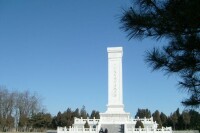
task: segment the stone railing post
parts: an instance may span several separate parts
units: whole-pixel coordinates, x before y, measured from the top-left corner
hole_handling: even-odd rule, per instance
[[[95,132],[98,133],[98,125],[96,125]]]
[[[91,126],[89,126],[89,133],[91,132]]]
[[[132,133],[134,132],[135,128],[133,126],[132,129]]]
[[[59,133],[59,127],[57,127],[57,133]]]
[[[152,124],[153,122],[153,117],[150,118],[151,122]]]
[[[124,132],[127,133],[126,123],[125,125],[124,123]]]
[[[156,131],[156,128],[154,126],[153,131],[153,133],[157,132]]]
[[[146,133],[148,133],[149,129],[148,131],[148,125],[146,128]]]
[[[162,132],[163,133],[164,133],[164,129],[163,126],[161,130]]]

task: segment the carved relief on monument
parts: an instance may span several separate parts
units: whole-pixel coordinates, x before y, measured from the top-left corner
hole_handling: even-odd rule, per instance
[[[119,104],[120,102],[120,97],[121,99],[120,94],[120,79],[119,74],[120,76],[120,69],[119,71],[120,67],[119,64],[119,60],[112,60],[110,61],[111,67],[111,74],[110,72],[111,76],[111,85],[110,83],[111,87],[110,90],[111,94],[110,97],[111,95],[111,100],[113,104]]]
[[[116,64],[114,64],[113,71],[114,71],[113,74],[113,97],[116,97],[117,95],[117,82],[116,69]]]

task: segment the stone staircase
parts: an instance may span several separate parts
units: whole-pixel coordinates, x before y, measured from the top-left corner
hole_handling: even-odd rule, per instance
[[[103,128],[104,133],[105,133],[105,129],[107,129],[107,133],[124,133],[124,125],[116,124],[104,124],[100,126]]]

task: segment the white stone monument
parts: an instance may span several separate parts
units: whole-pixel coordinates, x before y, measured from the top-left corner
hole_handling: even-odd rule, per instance
[[[108,56],[108,99],[107,112],[105,113],[124,113],[123,96],[122,92],[123,94],[122,88],[123,90],[122,79],[122,61],[123,51],[122,47],[115,47],[113,48],[107,48]]]
[[[134,119],[130,117],[130,113],[127,113],[124,111],[123,98],[122,67],[122,63],[123,51],[122,47],[109,47],[111,48],[107,48],[108,56],[108,98],[107,111],[104,113],[100,113],[100,119],[88,119],[76,118],[75,117],[73,126],[69,128],[63,127],[57,127],[57,133],[99,133],[101,128],[104,129],[108,129],[108,133],[116,133],[114,132],[123,133],[172,133],[172,131],[171,127],[165,127],[167,128],[162,127],[161,129],[157,129],[157,123],[153,121],[153,118],[145,118],[141,119],[139,118]],[[144,127],[145,128],[135,128],[136,123],[137,121],[141,121],[143,123]],[[87,121],[90,127],[91,128],[84,128],[84,125]]]
[[[108,98],[107,111],[104,113],[100,113],[100,116],[102,123],[112,123],[110,124],[119,123],[121,124],[128,120],[130,114],[124,111],[123,96],[122,70],[122,66],[123,48],[121,47],[109,47],[108,49],[107,47],[108,57]]]

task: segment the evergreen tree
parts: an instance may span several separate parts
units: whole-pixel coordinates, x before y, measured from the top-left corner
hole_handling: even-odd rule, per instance
[[[171,121],[172,119],[173,126],[173,130],[177,130],[176,129],[175,127],[178,121],[178,117],[176,112],[174,112],[174,113],[170,115]]]
[[[71,109],[72,108],[67,108],[67,109],[62,115],[62,120],[64,125],[69,128],[69,126],[72,126],[74,120],[73,113]]]
[[[83,105],[80,111],[80,114],[83,119],[85,119],[89,116],[88,115],[85,109],[85,105],[84,107]]]
[[[190,121],[189,128],[195,130],[200,130],[200,113],[194,110],[190,110],[189,113],[191,117]]]
[[[135,118],[139,117],[140,118],[146,118],[144,117],[149,118],[151,117],[151,113],[150,110],[146,109],[138,109],[137,114],[136,112]]]
[[[183,130],[184,128],[183,117],[181,113],[180,115],[179,107],[175,112],[177,116],[178,120],[176,126],[176,130]]]
[[[56,118],[57,120],[57,116],[54,116],[52,119],[52,123],[51,124],[53,129],[57,129],[58,125],[57,122]]]
[[[181,89],[185,90],[189,93],[189,97],[181,102],[186,106],[196,107],[198,108],[200,104],[200,25],[199,21],[200,15],[200,0],[167,0],[163,1],[157,0],[137,0],[137,3],[133,3],[133,4],[129,9],[125,10],[121,19],[122,27],[126,33],[127,31],[130,38],[139,38],[141,39],[149,37],[158,40],[162,38],[166,39],[168,44],[162,46],[162,48],[154,48],[153,50],[147,51],[146,60],[153,69],[154,70],[162,70],[168,74],[175,74],[179,76],[180,80],[178,83]]]
[[[179,117],[178,115],[178,121],[176,125],[176,129],[179,130],[184,130],[184,124],[183,115],[181,113]]]
[[[43,130],[51,127],[52,117],[51,119],[51,114],[47,113],[40,112],[38,113],[33,115],[31,119],[32,126],[35,128],[40,129],[40,131],[44,131]]]
[[[99,112],[94,110],[91,112],[90,119],[96,118],[94,119],[99,119],[100,117]]]
[[[91,119],[95,118],[96,111],[94,109],[91,113],[90,118]]]
[[[137,121],[135,125],[135,128],[144,128],[144,126],[142,122],[141,121]]]
[[[153,117],[153,121],[156,121],[157,125],[158,123],[158,128],[162,128],[162,125],[160,115],[160,113],[157,109],[152,115]]]
[[[190,119],[191,117],[188,111],[183,111],[182,114],[183,117],[183,121],[185,125],[185,129],[186,131],[187,127],[190,123]]]
[[[85,125],[84,123],[84,128],[90,128],[89,123],[88,125],[88,121],[86,121]]]
[[[99,111],[96,111],[95,117],[96,119],[100,119],[100,115]]]
[[[80,118],[80,112],[78,108],[74,111],[73,115],[74,117],[79,118]]]
[[[167,116],[162,112],[161,111],[160,117],[162,125],[162,126],[166,127],[167,125]]]
[[[62,115],[60,111],[57,113],[56,120],[55,121],[57,122],[55,122],[57,126],[62,127],[64,126],[62,120]]]
[[[171,112],[170,116],[167,117],[166,126],[169,127],[173,127],[173,123],[171,117],[172,113]]]

